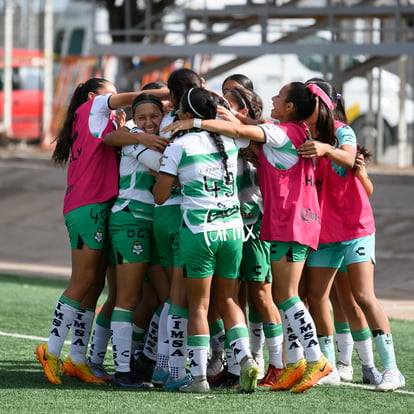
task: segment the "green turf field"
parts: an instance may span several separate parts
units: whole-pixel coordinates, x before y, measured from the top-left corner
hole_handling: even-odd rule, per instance
[[[63,377],[63,386],[50,385],[44,376],[40,365],[33,353],[38,344],[46,342],[49,333],[52,314],[56,301],[66,286],[66,282],[4,275],[0,276],[0,413],[55,413],[59,414],[72,413],[99,414],[110,413],[189,413],[193,414],[214,413],[298,413],[331,414],[366,413],[414,413],[414,323],[396,320],[391,320],[398,365],[406,379],[406,387],[396,392],[379,393],[361,386],[361,369],[355,356],[354,363],[354,384],[342,385],[337,387],[319,386],[299,395],[288,392],[270,392],[265,388],[246,396],[233,391],[212,391],[208,396],[171,393],[159,390],[146,391],[121,389],[107,385],[85,384],[69,377]],[[112,372],[112,355],[109,350],[106,361],[107,369]],[[66,356],[69,346],[65,345],[62,356]],[[383,369],[378,361],[377,368]]]

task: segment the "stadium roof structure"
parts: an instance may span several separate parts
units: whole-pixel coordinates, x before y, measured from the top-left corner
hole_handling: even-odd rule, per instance
[[[385,64],[404,55],[414,56],[414,5],[402,5],[400,1],[379,2],[370,0],[344,0],[338,3],[333,0],[319,1],[317,6],[308,6],[316,1],[298,0],[286,1],[279,5],[274,1],[257,2],[246,0],[244,5],[228,5],[215,9],[202,7],[197,9],[192,8],[172,6],[161,15],[152,15],[150,6],[146,12],[146,20],[141,25],[111,32],[112,35],[138,36],[143,40],[139,42],[119,42],[108,45],[95,45],[94,53],[98,55],[113,55],[123,57],[135,56],[158,57],[150,66],[145,66],[145,71],[161,69],[176,59],[198,55],[232,54],[236,56],[231,61],[202,75],[207,79],[218,75],[264,54],[282,54],[293,53],[299,55],[312,53],[328,56],[364,56],[363,60],[358,64],[341,72],[341,82],[365,72],[372,67]],[[301,41],[305,39],[317,38],[319,33],[324,33],[326,38],[324,42]],[[136,78],[141,75],[139,67],[128,75]]]

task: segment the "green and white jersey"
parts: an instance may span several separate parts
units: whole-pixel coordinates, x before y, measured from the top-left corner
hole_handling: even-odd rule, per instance
[[[186,134],[176,139],[165,149],[160,171],[178,177],[181,185],[181,190],[183,197],[182,207],[184,223],[193,233],[197,233],[234,228],[241,228],[243,224],[241,217],[236,183],[238,148],[234,140],[227,137],[222,137],[225,150],[228,156],[227,163],[230,178],[226,183],[224,165],[213,139],[207,131]]]
[[[239,154],[238,163],[238,179],[237,179],[239,195],[239,199],[241,206],[241,212],[244,225],[250,225],[256,223],[263,211],[263,201],[259,186],[256,168],[250,163],[245,160],[241,154]]]
[[[163,207],[171,205],[178,205],[182,203],[182,199],[181,188],[178,186],[174,186],[171,193],[170,197],[168,199],[162,206]],[[170,125],[172,123],[177,119],[176,117],[177,111],[171,111],[163,117],[160,127],[160,131],[166,126]],[[166,138],[171,139],[171,136],[169,132],[165,134],[160,134],[160,135],[165,137]],[[156,207],[161,207],[157,205],[156,205]]]
[[[266,142],[263,146],[262,149],[266,158],[269,162],[272,165],[276,168],[284,170],[290,168],[298,162],[299,156],[295,147],[284,130],[273,123],[264,123],[257,126],[263,129],[266,138]]]
[[[123,146],[121,150],[121,156],[119,170],[120,177],[119,180],[119,193],[112,208],[112,212],[120,211],[127,207],[136,218],[140,218],[152,221],[154,208],[154,199],[151,190],[155,182],[155,177],[149,173],[149,169],[137,160],[140,151],[139,144]],[[141,133],[142,131],[134,127],[131,132]]]

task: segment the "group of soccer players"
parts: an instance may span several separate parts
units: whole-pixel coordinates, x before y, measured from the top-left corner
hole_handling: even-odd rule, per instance
[[[126,388],[164,387],[168,391],[207,393],[213,388],[237,388],[249,394],[259,386],[300,393],[318,384],[339,385],[341,380],[352,380],[352,350],[354,345],[362,364],[363,380],[382,392],[405,386],[405,379],[397,368],[389,321],[373,290],[375,225],[368,197],[372,191],[362,150],[358,152],[355,134],[346,122],[343,99],[330,84],[320,79],[288,83],[273,97],[272,121],[264,121],[261,101],[248,77],[238,74],[225,78],[221,93],[210,92],[201,77],[189,68],[174,70],[166,85],[152,84],[138,92],[119,93],[109,81],[95,77],[76,87],[52,158],[58,165],[68,165],[68,180],[63,212],[71,243],[72,275],[68,286],[59,299],[55,309],[48,343],[37,346],[35,353],[50,383],[61,384],[62,373],[87,382],[101,383],[109,381]],[[111,338],[115,372],[111,377],[104,366],[106,351]],[[95,308],[107,277],[108,297],[95,320]],[[68,358],[61,362],[62,345],[72,327],[72,341]],[[384,369],[381,374],[374,365],[372,335]],[[132,117],[127,123],[125,112],[113,110],[130,107]],[[334,326],[339,354],[336,362],[334,343]],[[268,353],[268,368],[264,370],[264,352]],[[336,325],[330,312],[333,305]]]

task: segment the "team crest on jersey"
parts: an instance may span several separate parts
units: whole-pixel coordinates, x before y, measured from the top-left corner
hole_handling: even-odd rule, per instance
[[[98,243],[101,243],[103,239],[103,234],[102,229],[99,228],[96,232],[94,238]]]
[[[134,254],[138,255],[142,254],[144,250],[142,244],[138,241],[136,241],[133,246],[132,251]]]

